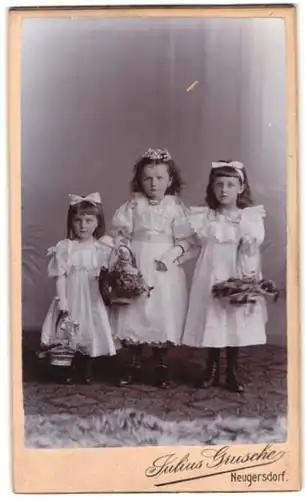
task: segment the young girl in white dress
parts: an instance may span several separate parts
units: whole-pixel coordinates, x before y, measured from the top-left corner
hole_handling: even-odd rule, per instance
[[[42,328],[41,341],[42,347],[53,345],[56,341],[56,327],[59,315],[69,315],[79,326],[79,347],[84,359],[82,378],[85,383],[90,383],[92,359],[102,355],[112,355],[116,354],[107,311],[99,291],[98,280],[100,269],[107,266],[112,251],[111,238],[105,236],[105,225],[101,202],[100,193],[92,193],[85,197],[70,194],[70,203],[67,220],[67,238],[60,241],[47,252],[50,257],[48,268],[48,274],[50,278],[55,278],[57,295],[53,300],[47,314]],[[65,382],[72,382],[70,374]]]
[[[119,339],[129,350],[130,362],[121,375],[119,385],[130,384],[140,372],[142,348],[144,343],[152,346],[154,360],[155,385],[166,388],[169,382],[168,371],[165,358],[169,344],[179,344],[182,336],[187,308],[187,291],[185,274],[179,263],[179,259],[187,248],[187,240],[180,231],[181,222],[186,214],[184,206],[179,197],[182,183],[178,170],[168,151],[157,149],[150,149],[139,159],[134,168],[134,174],[131,185],[132,193],[130,200],[124,203],[115,213],[112,223],[114,236],[117,246],[128,245],[134,254],[136,262],[149,287],[153,287],[150,293],[135,299],[130,305],[112,308],[111,321],[114,338]]]
[[[264,299],[258,299],[257,303],[234,306],[212,297],[211,291],[214,284],[232,278],[251,276],[261,279],[260,246],[264,239],[264,226],[263,219],[265,214],[263,206],[252,206],[251,194],[245,168],[239,161],[222,161],[213,163],[207,188],[206,199],[208,207],[191,207],[188,220],[201,247],[201,251],[195,269],[190,294],[189,306],[182,343],[191,346],[208,348],[207,364],[201,382],[201,387],[218,386],[220,381],[219,362],[221,348],[226,348],[227,362],[226,385],[229,390],[236,392],[244,392],[244,387],[237,375],[237,364],[239,347],[266,343],[265,325],[267,317]]]

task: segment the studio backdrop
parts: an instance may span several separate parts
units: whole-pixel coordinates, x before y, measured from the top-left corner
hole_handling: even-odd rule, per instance
[[[286,325],[284,313],[286,270],[286,173],[285,28],[281,19],[208,19],[190,18],[50,19],[28,19],[23,22],[21,83],[22,87],[22,227],[23,330],[40,328],[55,290],[55,283],[47,278],[46,249],[66,236],[66,219],[69,193],[84,194],[98,190],[101,194],[108,228],[115,209],[127,199],[133,166],[138,157],[149,147],[166,147],[180,167],[184,182],[183,199],[187,205],[204,203],[206,185],[212,160],[235,159],[243,162],[247,170],[255,202],[266,207],[266,238],[262,249],[264,273],[283,290],[281,305],[270,308],[268,341],[282,343],[285,339]],[[189,263],[186,269],[190,281],[195,263]]]

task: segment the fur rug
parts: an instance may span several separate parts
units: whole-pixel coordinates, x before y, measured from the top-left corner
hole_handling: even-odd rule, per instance
[[[178,422],[164,421],[155,416],[130,409],[122,409],[107,413],[100,416],[95,415],[85,418],[67,414],[47,415],[25,415],[25,446],[31,448],[112,447],[121,446],[193,445],[208,444],[212,445],[236,443],[256,443],[283,442],[286,438],[286,420],[283,416],[272,420],[261,418],[256,419],[235,417],[217,418],[213,420],[204,419]]]

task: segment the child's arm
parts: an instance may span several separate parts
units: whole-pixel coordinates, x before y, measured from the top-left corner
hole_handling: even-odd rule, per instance
[[[244,212],[240,227],[241,236],[240,243],[240,249],[248,254],[255,253],[264,241],[265,233],[264,222],[265,212],[264,207],[260,206],[244,209]]]
[[[68,303],[66,293],[66,277],[67,276],[63,275],[62,276],[58,276],[56,280],[56,286],[57,296],[59,299],[59,306],[61,311],[67,311],[68,313]]]
[[[118,248],[121,246],[123,246],[125,247],[130,245],[131,237],[131,235],[123,228],[119,229],[118,229],[114,237],[115,246]]]
[[[48,276],[51,278],[56,278],[56,293],[59,300],[59,304],[60,310],[64,311],[68,311],[68,303],[66,293],[66,277],[68,270],[68,252],[69,240],[64,240],[59,242],[56,246],[49,249],[47,254],[50,258],[48,265]]]
[[[186,239],[188,247],[182,255],[177,261],[179,264],[183,264],[188,261],[193,259],[198,258],[208,234],[209,228],[209,222],[208,218],[209,208],[205,206],[191,206],[187,211],[187,215],[182,220],[182,225],[180,230],[180,223],[179,226],[178,235],[182,230],[182,234]]]
[[[130,246],[132,236],[133,228],[133,201],[128,201],[121,206],[115,213],[112,220],[112,234],[115,246],[118,248],[122,245],[125,246]]]
[[[251,276],[261,279],[261,266],[260,247],[264,240],[265,232],[263,219],[265,214],[263,207],[253,207],[247,211],[241,223],[241,236],[238,248],[238,259],[237,259],[239,270],[242,276]]]
[[[169,250],[164,254],[162,256],[159,260],[156,261],[157,265],[157,270],[166,271],[170,265],[177,263],[179,263],[180,258],[189,250],[191,249],[191,243],[188,241],[179,241],[173,248]]]
[[[185,207],[181,206],[181,210],[178,216],[173,220],[173,227],[174,247],[167,251],[157,262],[157,269],[159,270],[166,271],[170,265],[182,263],[184,255],[188,254],[188,258],[184,260],[188,260],[194,256],[194,250],[197,256],[198,250],[198,246],[195,251],[194,236],[188,218],[188,212]]]

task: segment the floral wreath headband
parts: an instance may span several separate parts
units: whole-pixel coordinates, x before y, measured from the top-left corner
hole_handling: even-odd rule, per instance
[[[245,181],[244,167],[243,163],[236,161],[218,161],[216,162],[212,162],[212,170],[219,168],[228,167],[230,167],[234,169],[239,177],[243,185]]]
[[[161,161],[167,162],[171,160],[172,160],[171,156],[167,149],[158,149],[150,148],[142,155],[142,159],[146,159],[154,161],[158,161],[163,162]]]

